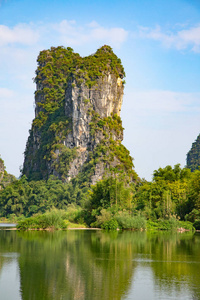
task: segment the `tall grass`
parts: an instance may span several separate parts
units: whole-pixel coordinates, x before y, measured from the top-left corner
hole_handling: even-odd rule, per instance
[[[139,215],[135,216],[128,215],[127,213],[123,213],[115,217],[118,223],[120,228],[123,229],[129,229],[142,230],[146,228],[146,221],[145,217]]]
[[[54,230],[63,229],[67,229],[67,222],[64,220],[65,216],[65,211],[56,209],[54,208],[41,215],[37,215],[27,218],[24,220],[18,222],[17,229],[23,230],[32,229],[49,229]]]

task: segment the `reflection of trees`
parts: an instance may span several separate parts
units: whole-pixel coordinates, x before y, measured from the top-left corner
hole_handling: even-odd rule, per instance
[[[157,285],[168,291],[175,289],[179,291],[183,288],[183,284],[189,290],[200,297],[200,288],[196,289],[199,285],[199,278],[198,276],[200,264],[199,250],[200,248],[200,240],[198,236],[194,235],[193,236],[185,234],[179,234],[177,235],[159,238],[159,243],[157,243],[156,251],[155,255],[158,263],[152,263],[151,266],[154,272]],[[194,286],[194,292],[192,290]],[[158,240],[158,236],[156,239]]]
[[[20,269],[22,299],[26,300],[39,299],[43,300],[70,299],[121,299],[128,291],[133,271],[135,267],[146,266],[152,270],[156,287],[168,294],[172,291],[179,291],[182,287],[181,282],[183,281],[185,287],[192,291],[192,285],[197,289],[194,293],[194,297],[198,298],[200,295],[200,290],[198,280],[200,261],[199,253],[200,245],[200,236],[184,234],[148,234],[141,232],[106,233],[101,231],[78,231],[54,232],[20,232],[4,231],[0,232],[0,253],[17,252]],[[0,257],[0,270],[4,263],[4,259]]]

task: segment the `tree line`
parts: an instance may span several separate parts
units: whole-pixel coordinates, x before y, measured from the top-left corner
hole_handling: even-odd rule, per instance
[[[106,177],[89,188],[87,187],[81,188],[74,179],[69,183],[64,183],[60,180],[50,176],[49,180],[29,181],[23,175],[19,180],[15,180],[0,190],[0,217],[8,217],[12,216],[23,217],[30,217],[36,214],[42,214],[54,208],[61,210],[66,210],[73,206],[76,212],[73,219],[78,219],[77,216],[88,226],[102,227],[107,228],[114,227],[129,228],[134,227],[145,228],[146,224],[158,224],[158,221],[167,223],[179,221],[189,221],[198,229],[200,226],[200,169],[193,172],[186,168],[182,168],[178,164],[173,167],[167,166],[154,171],[152,181],[150,182],[143,179],[139,179],[135,182],[127,183],[123,174],[115,176]]]

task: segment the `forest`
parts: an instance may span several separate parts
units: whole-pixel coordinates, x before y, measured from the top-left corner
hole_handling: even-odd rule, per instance
[[[25,229],[30,228],[34,229],[51,227],[55,229],[80,226],[81,227],[93,227],[107,229],[133,229],[162,230],[181,229],[185,230],[200,229],[200,170],[196,170],[192,172],[187,168],[182,168],[178,164],[173,167],[167,166],[154,171],[152,181],[149,182],[144,179],[138,179],[134,182],[128,184],[123,178],[123,174],[119,175],[115,177],[111,176],[99,181],[94,186],[81,188],[74,179],[69,183],[64,183],[60,180],[51,176],[48,180],[30,181],[24,176],[19,179],[12,178],[12,182],[3,184],[0,193],[0,213],[1,220],[9,220],[18,223],[21,229]]]

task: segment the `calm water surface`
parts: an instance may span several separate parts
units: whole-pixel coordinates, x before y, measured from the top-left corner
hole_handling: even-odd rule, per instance
[[[108,233],[100,231],[80,230],[57,232],[23,232],[0,230],[0,300],[49,300],[74,299],[97,300],[116,300],[120,299],[153,300],[157,299],[166,300],[170,299],[193,300],[200,299],[200,235],[188,233],[176,234],[167,233],[153,234],[142,232],[116,232]]]

